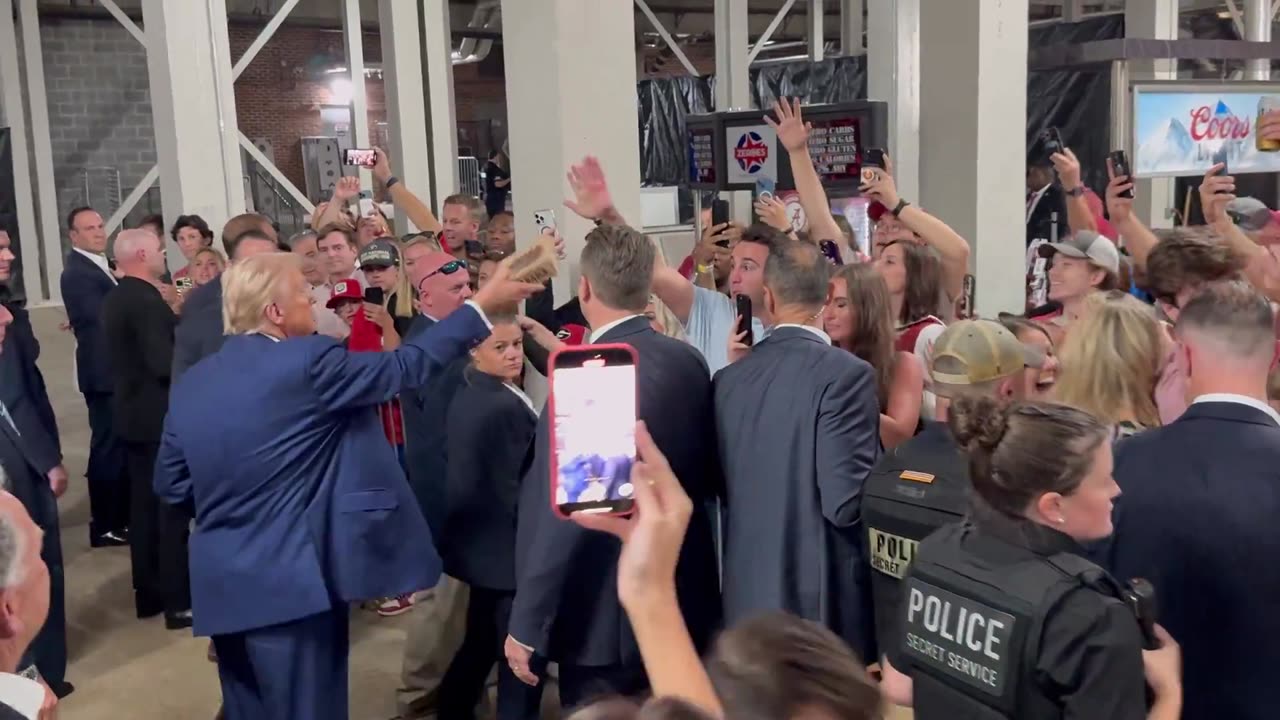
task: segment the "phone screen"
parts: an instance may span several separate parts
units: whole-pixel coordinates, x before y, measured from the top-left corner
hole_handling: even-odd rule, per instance
[[[343,161],[345,165],[365,167],[372,167],[376,162],[376,152],[372,149],[349,148],[344,151],[344,156]]]
[[[633,504],[631,469],[636,457],[634,430],[636,422],[636,369],[629,351],[597,348],[578,352],[561,353],[554,361],[551,382],[554,412],[554,503],[565,516],[578,511],[620,513],[629,511]]]
[[[736,307],[739,318],[739,322],[736,332],[740,334],[746,332],[743,343],[749,346],[753,346],[754,342],[753,325],[753,317],[752,303],[750,297],[746,295],[738,295],[736,298]]]

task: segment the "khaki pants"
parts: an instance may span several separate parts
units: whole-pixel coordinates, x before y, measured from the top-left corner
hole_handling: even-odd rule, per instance
[[[443,574],[439,583],[416,603],[412,616],[414,621],[408,633],[402,669],[402,685],[397,691],[397,708],[400,715],[407,720],[433,716],[437,710],[439,686],[454,656],[460,647],[465,633],[467,602],[470,589],[464,582]]]

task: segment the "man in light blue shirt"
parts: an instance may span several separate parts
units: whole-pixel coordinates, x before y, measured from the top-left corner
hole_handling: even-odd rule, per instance
[[[763,300],[764,269],[771,247],[789,242],[785,236],[768,226],[757,224],[746,229],[732,249],[729,289],[731,294],[727,296],[716,291],[696,286],[672,268],[664,266],[655,270],[653,292],[684,325],[689,342],[702,353],[712,374],[729,364],[728,345],[736,326],[736,297],[743,294],[751,299],[753,308],[752,331],[754,341],[759,342],[765,335],[766,312]]]

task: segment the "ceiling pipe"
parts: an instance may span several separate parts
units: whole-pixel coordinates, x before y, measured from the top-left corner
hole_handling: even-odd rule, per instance
[[[470,36],[463,39],[458,49],[451,53],[452,64],[455,66],[478,63],[486,59],[492,51],[494,40],[489,38],[481,39]],[[500,3],[496,0],[486,0],[475,5],[467,30],[482,30],[489,31],[494,30],[500,25]]]

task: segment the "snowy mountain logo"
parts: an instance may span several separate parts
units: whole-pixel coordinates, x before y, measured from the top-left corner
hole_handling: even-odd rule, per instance
[[[1194,160],[1197,144],[1185,126],[1175,118],[1169,118],[1141,143],[1137,156],[1138,161],[1136,170],[1138,174],[1158,172],[1170,167],[1179,167]]]

